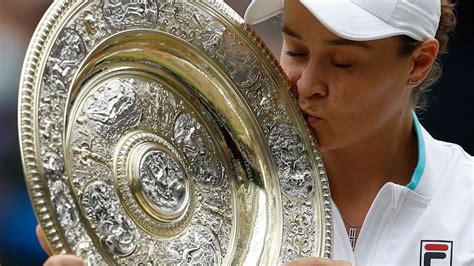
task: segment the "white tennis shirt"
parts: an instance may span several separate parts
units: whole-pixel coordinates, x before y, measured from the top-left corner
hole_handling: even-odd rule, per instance
[[[418,164],[413,174],[411,182],[406,186],[389,183],[385,184],[378,193],[370,208],[360,232],[354,251],[352,250],[346,229],[337,207],[333,203],[334,238],[333,243],[333,259],[347,260],[357,265],[419,265],[423,266],[450,265],[456,266],[461,265],[474,266],[474,158],[468,154],[459,145],[435,140],[420,124],[414,115],[414,124],[416,129],[418,142]]]

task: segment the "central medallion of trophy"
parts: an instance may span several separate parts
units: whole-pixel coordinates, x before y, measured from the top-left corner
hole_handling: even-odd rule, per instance
[[[189,205],[189,186],[184,168],[177,156],[177,151],[167,142],[162,138],[151,133],[139,132],[126,137],[127,138],[137,139],[131,142],[132,147],[127,145],[122,146],[123,153],[128,153],[126,161],[117,160],[121,164],[126,163],[127,172],[125,175],[133,195],[147,214],[161,222],[172,222],[181,218]]]
[[[173,158],[160,150],[153,150],[146,153],[142,158],[139,171],[139,182],[148,200],[151,201],[156,210],[164,216],[173,216],[174,213],[183,209],[187,205],[185,200],[187,195],[186,186],[184,182],[184,173]]]
[[[192,194],[193,186],[188,175],[189,169],[183,155],[168,141],[156,134],[140,130],[136,130],[125,135],[118,142],[115,155],[114,166],[118,196],[124,204],[125,209],[139,226],[150,233],[158,235],[165,235],[179,233],[183,225],[188,222],[189,212],[193,205],[190,195]]]

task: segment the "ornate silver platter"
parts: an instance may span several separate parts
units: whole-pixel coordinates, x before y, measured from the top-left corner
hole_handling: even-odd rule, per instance
[[[241,265],[274,264],[306,256],[331,256],[331,222],[328,184],[320,156],[298,107],[288,93],[289,84],[278,64],[258,38],[233,11],[221,1],[119,0],[62,0],[54,3],[42,20],[32,40],[24,65],[20,87],[19,116],[21,146],[27,185],[39,221],[54,252],[78,254],[92,264],[154,265],[158,264]]]

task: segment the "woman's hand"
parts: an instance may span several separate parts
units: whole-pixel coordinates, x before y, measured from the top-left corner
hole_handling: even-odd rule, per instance
[[[73,255],[53,255],[52,251],[47,241],[43,231],[41,227],[38,224],[36,228],[36,233],[41,246],[44,250],[50,257],[48,259],[45,263],[44,266],[84,266],[86,265],[85,261],[81,258]]]
[[[352,266],[351,262],[339,260],[332,260],[324,258],[320,258],[308,257],[309,258],[305,258],[298,260],[294,261],[283,264],[285,266]]]

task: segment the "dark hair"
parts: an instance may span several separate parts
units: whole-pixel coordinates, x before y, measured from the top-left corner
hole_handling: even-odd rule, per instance
[[[441,57],[447,53],[449,40],[451,31],[456,27],[456,22],[457,22],[454,8],[455,4],[450,2],[452,0],[441,0],[441,15],[438,29],[435,36],[439,43],[439,53],[429,73],[422,83],[415,88],[412,95],[412,105],[415,111],[425,111],[428,105],[428,100],[427,93],[432,86],[440,80],[442,72],[442,68]],[[400,52],[400,56],[409,56],[418,46],[421,42],[418,41],[410,37],[404,35],[399,37],[401,41]]]

